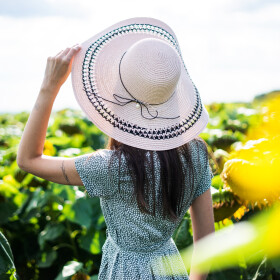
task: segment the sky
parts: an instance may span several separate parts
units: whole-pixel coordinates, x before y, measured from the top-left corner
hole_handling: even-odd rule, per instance
[[[119,21],[134,17],[152,17],[163,21],[170,26],[177,36],[184,61],[192,80],[200,93],[203,104],[209,104],[215,102],[250,102],[256,95],[280,89],[280,51],[280,0],[274,0],[175,0],[171,1],[159,0],[124,1],[62,0],[0,0],[0,94],[1,98],[0,107],[0,113],[11,112],[31,111],[35,103],[43,79],[47,57],[56,55],[62,49],[84,41]],[[72,89],[71,76],[62,87],[54,103],[53,111],[67,108],[80,109]]]

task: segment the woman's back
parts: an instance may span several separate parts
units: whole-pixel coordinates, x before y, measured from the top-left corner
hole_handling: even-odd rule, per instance
[[[115,157],[109,168],[110,159],[115,151],[104,149],[94,153],[89,159],[87,155],[76,157],[75,162],[76,168],[87,190],[89,196],[96,196],[100,197],[100,203],[107,226],[107,239],[102,249],[103,253],[102,262],[99,275],[100,279],[138,279],[136,274],[141,272],[141,279],[146,279],[143,274],[149,276],[167,272],[170,264],[171,273],[176,274],[183,270],[185,276],[179,276],[173,279],[187,279],[187,273],[183,264],[177,248],[171,236],[179,224],[195,198],[210,188],[211,184],[212,173],[205,154],[205,149],[201,148],[201,142],[193,139],[189,144],[192,156],[192,161],[196,171],[194,189],[192,192],[186,183],[182,210],[176,222],[163,217],[161,209],[160,172],[160,163],[156,152],[153,152],[155,172],[155,195],[156,207],[155,216],[140,211],[133,195],[134,188],[125,159],[123,154],[120,169],[120,177],[119,174],[119,161]],[[166,267],[164,262],[161,263],[162,268],[150,263],[154,256],[167,256],[171,254],[178,254],[179,264],[170,261],[172,260],[167,261],[168,266]],[[183,155],[181,157],[184,169],[189,168],[184,160]],[[147,169],[148,180],[151,180],[152,173]],[[149,193],[149,198],[152,199],[152,191],[150,188]],[[153,203],[149,203],[149,210],[152,210]],[[117,184],[120,183],[120,192]],[[134,267],[129,269],[129,264]]]

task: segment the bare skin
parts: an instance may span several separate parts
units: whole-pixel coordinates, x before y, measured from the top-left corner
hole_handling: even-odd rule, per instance
[[[214,216],[212,204],[212,199],[211,190],[210,188],[194,200],[190,208],[190,212],[192,223],[193,236],[194,248],[193,254],[195,254],[195,247],[197,241],[210,233],[215,232],[214,221]],[[191,268],[190,279],[193,280],[206,280],[208,273],[202,274],[195,273]]]
[[[31,112],[23,133],[18,150],[17,157],[17,163],[20,168],[34,175],[53,182],[61,184],[83,186],[83,184],[75,167],[74,158],[56,157],[43,155],[43,149],[49,120],[53,104],[58,93],[61,87],[68,77],[71,71],[72,63],[74,55],[81,49],[76,45],[71,48],[67,48],[53,57],[48,57],[44,78],[35,104]],[[212,197],[211,196],[210,189],[195,199],[190,208],[194,237],[194,245],[197,240],[214,231],[214,219],[212,205]],[[190,280],[205,280],[208,274],[195,274],[191,269]]]
[[[47,180],[61,184],[74,185],[78,185],[82,186],[83,184],[76,170],[74,162],[74,158],[55,157],[43,155],[43,150],[49,119],[54,101],[61,87],[68,77],[71,71],[72,63],[74,55],[80,50],[80,46],[75,45],[71,48],[67,48],[56,55],[56,56],[48,58],[43,81],[35,104],[30,115],[24,130],[19,146],[17,156],[17,163],[20,168],[39,177],[43,178]]]

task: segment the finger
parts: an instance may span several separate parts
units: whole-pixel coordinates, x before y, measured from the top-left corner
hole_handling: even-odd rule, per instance
[[[58,54],[57,55],[56,57],[59,58],[63,58],[68,54],[71,49],[72,48],[78,46],[78,44],[73,45],[70,49],[69,47],[63,50]]]
[[[63,51],[62,49],[58,54],[57,52],[57,55],[55,57],[59,56]]]
[[[56,57],[58,58],[62,58],[68,54],[68,52],[72,49],[68,47],[68,48],[65,49],[59,53]]]
[[[66,59],[69,63],[70,62],[72,58],[76,53],[80,51],[81,47],[80,45],[74,45],[76,46],[72,47],[65,57],[65,61]]]

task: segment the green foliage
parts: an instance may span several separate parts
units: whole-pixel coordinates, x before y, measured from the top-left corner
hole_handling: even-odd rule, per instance
[[[106,226],[99,202],[99,198],[88,198],[83,187],[62,185],[53,183],[27,173],[18,168],[16,161],[16,152],[25,123],[28,118],[28,114],[22,113],[13,116],[6,114],[0,116],[1,129],[0,133],[5,136],[0,140],[0,160],[1,164],[0,175],[0,228],[10,242],[13,253],[17,256],[15,260],[15,266],[9,266],[6,270],[10,269],[11,276],[14,268],[22,279],[66,279],[78,272],[80,273],[77,279],[82,279],[81,272],[85,275],[97,275],[101,260],[101,250],[106,238]],[[74,156],[91,152],[98,148],[103,147],[107,137],[84,118],[79,111],[63,110],[55,114],[50,121],[47,133],[48,144],[45,151],[57,156]],[[70,275],[64,278],[65,271]],[[80,265],[75,266],[76,262]],[[72,270],[73,274],[69,274]]]
[[[220,175],[215,175],[212,179],[212,185],[211,183],[212,187],[213,187],[218,190],[221,190],[223,186],[223,183],[221,179]]]
[[[55,279],[56,280],[64,280],[71,279],[71,276],[75,274],[77,272],[83,267],[83,263],[72,261],[68,262],[67,262],[65,266],[63,268],[61,272]]]
[[[193,241],[192,236],[192,232],[190,216],[189,212],[187,212],[184,217],[177,229],[174,232],[172,236],[173,240],[175,241],[176,245],[178,248],[178,250],[181,250],[192,244]]]
[[[97,279],[102,253],[102,247],[106,238],[106,226],[99,202],[99,198],[89,198],[85,193],[83,187],[62,185],[49,182],[19,169],[16,162],[16,154],[21,135],[29,114],[24,112],[17,114],[4,114],[0,116],[0,229],[6,237],[10,244],[12,250],[5,249],[12,262],[11,250],[16,257],[13,264],[8,261],[5,270],[9,270],[10,275],[15,275],[15,268],[21,280],[70,279]],[[79,111],[66,109],[52,114],[47,132],[45,152],[53,156],[61,156],[70,157],[88,153],[103,147],[106,141],[106,136]],[[216,153],[220,158],[218,171],[220,170],[226,158],[227,152],[232,151],[232,144],[245,140],[248,127],[257,122],[257,111],[249,104],[213,104],[209,107],[210,121],[207,127],[200,136],[207,142],[213,151],[220,149]],[[243,266],[210,274],[208,279],[270,279],[268,278],[252,278],[257,272],[264,277],[272,273],[280,275],[277,264],[268,263],[265,259],[264,263],[249,269]],[[177,246],[181,250],[192,244],[192,231],[190,215],[188,211],[172,236]],[[232,194],[222,193],[222,183],[218,173],[212,180],[213,187],[225,198],[230,201]],[[215,201],[220,199],[219,194],[212,195]],[[6,279],[1,274],[0,279]]]
[[[9,244],[8,241],[2,233],[1,231],[0,233],[0,275],[1,279],[5,280],[6,279],[12,280],[17,279],[16,270],[15,268],[13,255]]]

